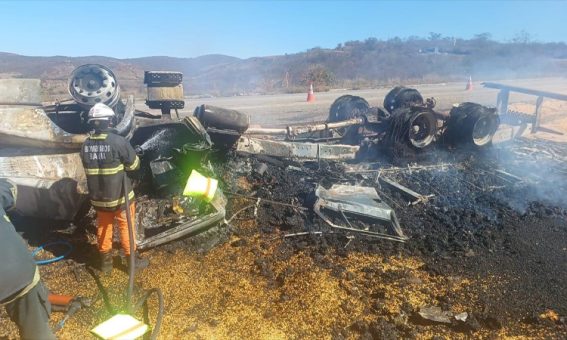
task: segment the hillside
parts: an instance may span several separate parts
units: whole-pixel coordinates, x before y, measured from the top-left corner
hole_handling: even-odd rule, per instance
[[[108,66],[115,72],[125,92],[142,95],[144,90],[142,82],[144,70],[171,70],[183,72],[186,95],[210,94],[215,95],[230,95],[246,93],[268,93],[304,91],[307,83],[313,80],[317,91],[332,87],[360,88],[411,82],[416,83],[461,80],[471,75],[476,79],[485,79],[551,76],[567,76],[567,45],[563,43],[538,43],[527,40],[517,40],[507,43],[492,41],[488,34],[481,34],[470,40],[446,38],[433,34],[428,39],[412,37],[405,39],[396,38],[388,40],[370,38],[363,41],[350,41],[331,49],[314,48],[301,53],[243,59],[222,55],[209,55],[192,58],[179,58],[160,56],[129,59],[119,59],[99,56],[79,57],[54,56],[50,57],[32,57],[0,52],[0,77],[41,78],[46,92],[52,97],[65,97],[67,77],[74,68],[84,63],[96,63]]]

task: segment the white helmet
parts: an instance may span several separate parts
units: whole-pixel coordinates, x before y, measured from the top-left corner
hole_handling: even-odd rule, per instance
[[[112,117],[115,115],[113,109],[106,105],[102,103],[96,103],[89,111],[88,116],[88,120],[89,122],[93,120],[103,120],[107,121]]]

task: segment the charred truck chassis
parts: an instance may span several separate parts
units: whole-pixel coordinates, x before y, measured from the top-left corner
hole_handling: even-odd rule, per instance
[[[391,149],[401,144],[417,150],[426,148],[436,142],[452,147],[467,145],[477,148],[482,148],[490,145],[492,138],[498,127],[499,121],[496,110],[473,103],[464,103],[454,106],[448,114],[442,113],[434,110],[436,102],[433,98],[424,99],[417,90],[403,87],[395,87],[386,96],[384,100],[384,108],[370,106],[367,101],[360,97],[348,95],[338,98],[331,106],[328,121],[334,121],[361,118],[365,121],[363,125],[354,125],[342,131],[343,140],[351,145],[355,143],[377,145]]]
[[[366,100],[358,96],[346,95],[340,97],[331,105],[328,119],[324,123],[277,128],[249,127],[249,121],[246,115],[237,111],[204,105],[197,107],[194,114],[206,128],[215,143],[229,145],[235,142],[237,151],[253,154],[265,154],[279,157],[339,160],[376,157],[376,152],[393,151],[400,147],[408,147],[418,151],[425,150],[434,143],[450,147],[467,146],[479,149],[489,146],[500,122],[496,109],[473,103],[463,103],[455,106],[446,114],[435,111],[435,101],[432,97],[424,100],[418,90],[402,87],[396,87],[387,94],[384,100],[384,108],[371,107]]]

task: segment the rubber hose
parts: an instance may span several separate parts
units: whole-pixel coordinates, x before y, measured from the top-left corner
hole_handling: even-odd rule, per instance
[[[164,304],[163,295],[160,289],[158,288],[153,288],[149,290],[146,299],[146,301],[148,296],[155,292],[158,298],[158,313],[156,319],[155,325],[153,329],[151,334],[150,339],[155,340],[158,338],[160,332],[164,311]]]
[[[157,314],[155,326],[152,331],[150,338],[153,339],[157,339],[158,335],[159,335],[162,321],[164,312],[164,305],[163,294],[159,288],[152,288],[147,290],[146,290],[145,294],[141,298],[134,307],[132,311],[134,313],[138,311],[142,306],[147,306],[147,301],[149,297],[152,293],[156,293],[158,300],[158,314]]]
[[[134,242],[135,242],[131,216],[130,213],[130,209],[129,198],[127,192],[127,177],[126,172],[124,173],[123,186],[125,195],[126,213],[129,231],[130,245],[130,257],[129,280],[127,295],[128,309],[133,312],[131,301],[134,283],[135,265]],[[151,288],[147,293],[142,301],[145,302],[151,293],[155,292],[158,297],[158,312],[155,325],[150,338],[153,340],[159,336],[162,321],[164,312],[164,304],[163,295],[160,289],[156,288]]]
[[[126,213],[129,235],[130,260],[129,263],[129,277],[127,293],[127,306],[130,311],[132,308],[131,302],[134,284],[135,266],[135,255],[134,244],[135,240],[134,235],[132,223],[132,219],[130,213],[130,202],[128,194],[127,185],[127,175],[124,171],[123,184],[124,193],[126,208]]]
[[[51,264],[59,261],[63,259],[67,256],[69,255],[73,248],[72,244],[66,241],[60,240],[59,240],[42,245],[33,250],[31,254],[33,258],[34,257],[42,250],[46,247],[49,246],[61,244],[67,246],[67,251],[62,255],[49,259],[43,260],[39,260],[35,261],[37,265],[42,265]]]

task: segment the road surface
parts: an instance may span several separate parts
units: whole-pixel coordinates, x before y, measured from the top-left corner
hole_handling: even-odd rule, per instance
[[[330,105],[339,97],[345,94],[357,95],[364,98],[373,106],[383,106],[383,99],[391,87],[383,88],[359,90],[334,90],[315,94],[317,100],[313,103],[306,103],[306,93],[227,97],[211,98],[186,98],[186,108],[182,113],[189,114],[197,106],[203,104],[218,106],[238,110],[250,115],[252,124],[271,126],[278,126],[318,121],[326,119]],[[491,106],[496,105],[497,90],[483,88],[480,81],[473,83],[473,91],[464,91],[465,83],[454,83],[407,85],[419,90],[424,97],[435,97],[437,101],[437,109],[441,111],[448,111],[454,103],[469,101]],[[494,81],[516,86],[567,94],[567,78],[544,78],[540,79],[527,79]],[[510,103],[535,103],[536,97],[516,94],[510,94]]]

